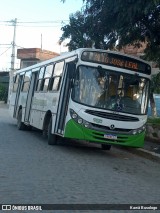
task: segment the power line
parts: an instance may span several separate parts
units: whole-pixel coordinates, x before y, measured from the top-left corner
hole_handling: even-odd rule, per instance
[[[70,20],[56,20],[54,21],[32,21],[28,22],[30,21],[26,22],[20,22],[20,21],[16,23],[35,23],[39,24],[44,23],[56,23],[67,22]]]
[[[8,47],[10,48],[6,48],[8,49],[6,50],[1,54],[0,55],[1,56],[8,51],[11,47]]]
[[[23,49],[25,49],[25,47],[22,47],[17,45],[15,46]]]
[[[20,21],[16,19],[11,19],[13,20],[0,20],[0,27],[6,26],[4,27],[10,27],[10,26],[14,27],[14,31],[16,28],[17,27],[32,27],[36,28],[45,27],[45,28],[47,27],[51,28],[56,27],[61,27],[70,21],[68,20],[48,20],[32,21]],[[14,62],[15,53],[13,53],[13,51],[15,47],[23,48],[25,47],[21,47],[17,45],[16,45],[14,40],[13,38],[13,42],[10,44],[0,44],[0,48],[3,47],[7,48],[4,52],[0,54],[1,57],[4,54],[12,47],[12,53],[11,58],[12,58],[11,62],[11,66],[13,66]],[[9,46],[8,48],[6,47]],[[14,33],[15,35],[15,32]],[[12,68],[11,69],[12,71]]]
[[[17,27],[38,27],[36,28],[41,27],[51,27],[49,28],[54,27],[61,27],[63,25],[59,25],[53,26],[54,25],[50,26],[43,26],[29,25],[28,26],[22,25],[17,25]]]
[[[42,24],[54,23],[58,23],[69,22],[69,20],[57,20],[53,21],[17,21],[17,25],[18,23],[27,24],[41,24],[44,23]],[[13,20],[9,20],[11,21],[0,21],[0,23],[10,23],[15,21]]]
[[[56,20],[52,21],[17,21],[16,26],[19,27],[51,27],[49,28],[54,27],[62,27],[63,25],[68,23],[70,21],[68,20]],[[15,22],[14,24],[14,20],[9,20],[11,21],[0,21],[0,26],[14,26]],[[56,24],[57,24],[59,25],[54,25]],[[51,25],[52,23],[53,25]],[[3,24],[4,23],[6,24]]]

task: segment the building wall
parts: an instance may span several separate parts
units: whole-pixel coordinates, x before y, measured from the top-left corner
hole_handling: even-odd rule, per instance
[[[59,56],[59,54],[57,53],[46,50],[42,50],[39,48],[27,48],[23,49],[18,49],[17,52],[17,58],[21,60],[20,67],[20,68],[24,68],[40,62],[43,61],[53,58],[57,56]]]

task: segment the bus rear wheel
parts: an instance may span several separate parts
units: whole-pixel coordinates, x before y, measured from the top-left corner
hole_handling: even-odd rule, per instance
[[[25,124],[22,122],[22,109],[20,109],[18,113],[17,120],[17,126],[18,130],[25,130],[26,128]]]
[[[52,127],[52,118],[50,118],[50,121],[48,127],[48,144],[51,145],[56,145],[57,143],[57,136],[56,135],[51,133]]]
[[[110,150],[111,149],[111,145],[103,144],[101,144],[101,148],[104,150]]]

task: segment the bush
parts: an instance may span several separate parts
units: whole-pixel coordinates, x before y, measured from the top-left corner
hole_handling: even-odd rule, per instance
[[[2,84],[0,84],[0,101],[5,101],[5,104],[7,102],[8,94],[8,89]]]
[[[160,125],[160,117],[154,118],[150,117],[147,119],[147,123],[151,124],[155,124]]]

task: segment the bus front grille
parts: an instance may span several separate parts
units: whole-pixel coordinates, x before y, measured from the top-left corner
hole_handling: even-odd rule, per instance
[[[126,143],[128,140],[128,136],[127,135],[125,136],[117,136],[117,139],[110,139],[104,138],[104,134],[98,133],[93,132],[92,134],[93,138],[102,142],[109,142],[122,143]]]
[[[140,120],[139,119],[135,117],[123,115],[111,113],[104,112],[98,111],[89,110],[85,110],[86,113],[96,116],[104,118],[113,120],[126,121],[131,121],[135,122]]]
[[[99,131],[102,131],[107,132],[105,131],[115,133],[127,134],[131,133],[129,132],[133,130],[132,129],[128,129],[116,128],[112,130],[111,131],[110,127],[105,126],[97,124],[91,123],[92,127],[91,125],[92,129]]]

